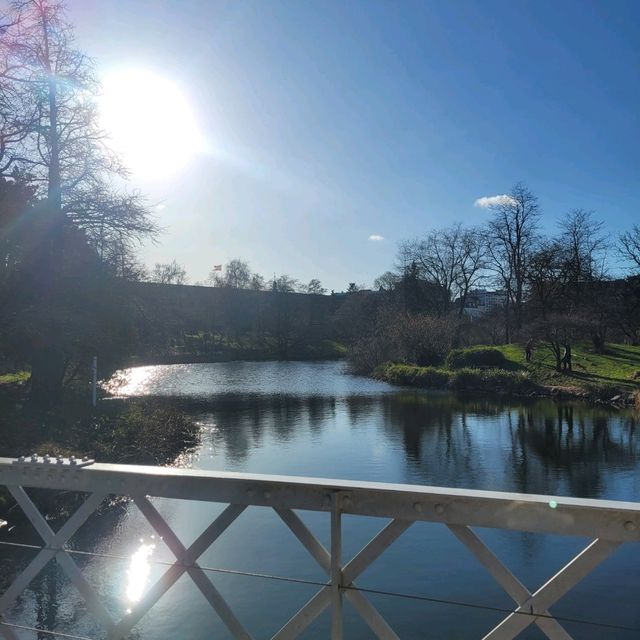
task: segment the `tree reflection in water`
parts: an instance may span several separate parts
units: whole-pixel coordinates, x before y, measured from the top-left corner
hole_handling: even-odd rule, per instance
[[[298,395],[265,393],[225,393],[209,399],[175,398],[176,404],[203,423],[202,443],[194,462],[199,468],[306,475],[551,494],[632,499],[638,492],[639,449],[636,432],[639,416],[629,411],[617,411],[580,404],[535,399],[511,400],[396,390],[387,393]],[[17,607],[17,613],[25,614],[37,626],[83,631],[89,634],[98,630],[78,617],[83,604],[54,563],[41,574]],[[132,512],[123,505],[91,520],[73,542],[79,549],[121,550]],[[510,541],[516,572],[550,551],[538,535],[520,534]],[[125,581],[115,586],[104,579],[105,605],[115,611],[122,608]],[[0,572],[10,576],[29,560],[0,558]],[[104,574],[98,562],[92,570],[90,559],[78,561],[102,581]]]
[[[373,429],[382,446],[400,444],[405,457],[406,475],[403,481],[437,485],[512,490],[528,493],[553,493],[586,497],[602,497],[610,469],[631,471],[638,465],[639,453],[636,432],[638,418],[632,411],[617,411],[576,403],[565,403],[546,400],[509,400],[461,397],[450,394],[427,394],[416,392],[400,392],[376,396],[358,395],[345,396],[225,395],[213,403],[190,401],[183,403],[183,408],[198,415],[204,422],[214,424],[212,445],[238,466],[251,452],[276,443],[283,444],[310,436],[309,447],[322,446],[322,438],[329,430],[346,427],[360,434]]]

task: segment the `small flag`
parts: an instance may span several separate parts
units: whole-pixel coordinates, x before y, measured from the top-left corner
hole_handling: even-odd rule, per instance
[[[222,270],[222,265],[214,265],[213,270],[215,272],[223,271]]]

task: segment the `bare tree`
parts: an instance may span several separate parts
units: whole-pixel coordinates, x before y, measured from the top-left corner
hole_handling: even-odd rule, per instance
[[[593,212],[582,209],[573,209],[567,213],[560,222],[561,234],[559,239],[564,255],[566,275],[574,305],[580,304],[583,292],[584,284],[600,280],[605,277],[606,238],[602,232],[603,222],[595,220]]]
[[[402,276],[394,272],[390,271],[387,271],[374,280],[373,286],[375,290],[389,291],[393,291],[398,285],[401,280]]]
[[[486,236],[489,267],[493,272],[499,285],[505,289],[507,296],[507,303],[505,307],[505,336],[507,343],[510,339],[510,317],[511,305],[514,309],[515,324],[518,329],[522,324],[522,314],[529,260],[535,244],[540,210],[537,197],[523,183],[517,183],[510,191],[507,198],[503,198],[492,207],[492,217],[487,226]]]
[[[556,372],[562,371],[563,358],[567,348],[571,349],[572,343],[581,338],[587,333],[588,323],[583,319],[565,315],[552,315],[545,320],[541,320],[533,324],[530,328],[532,332],[536,337],[544,342],[554,358]]]
[[[113,187],[110,179],[127,177],[117,156],[110,152],[104,133],[100,130],[96,99],[99,89],[91,60],[75,47],[72,27],[66,19],[64,3],[56,0],[16,0],[10,3],[7,15],[0,19],[0,171],[5,175],[23,175],[35,186],[37,204],[24,217],[37,216],[40,240],[34,243],[29,273],[23,274],[22,306],[14,301],[14,316],[33,318],[23,339],[28,346],[31,369],[31,397],[48,403],[59,398],[66,361],[81,357],[81,351],[96,353],[98,333],[91,336],[95,343],[80,340],[79,314],[70,314],[68,300],[72,297],[77,308],[97,313],[96,297],[106,293],[106,282],[102,280],[96,254],[104,259],[127,248],[129,252],[135,242],[158,231],[139,193],[121,195]],[[87,317],[82,321],[88,326],[96,319]]]
[[[327,293],[327,289],[323,287],[320,280],[315,278],[310,280],[308,284],[302,286],[301,288],[302,292],[310,294],[323,295]]]
[[[101,244],[111,240],[117,242],[157,234],[158,228],[150,217],[144,200],[138,193],[120,194],[111,186],[110,177],[127,178],[127,172],[117,156],[108,149],[106,134],[100,129],[96,98],[100,89],[91,59],[75,47],[73,30],[67,19],[64,3],[55,0],[16,0],[11,3],[0,43],[0,170],[7,171],[17,165],[25,168],[38,188],[38,195],[46,196],[51,215],[61,221],[70,220],[85,231],[89,241],[102,252]],[[52,234],[54,244],[59,238]]]
[[[264,276],[254,272],[251,276],[249,288],[253,290],[260,291],[264,290],[266,285]]]
[[[272,279],[271,290],[275,292],[288,293],[292,293],[297,290],[299,285],[297,280],[286,274],[283,274]]]
[[[620,235],[619,241],[620,239],[619,253],[624,259],[630,261],[636,270],[640,270],[640,225],[634,225],[632,229]]]
[[[250,289],[252,282],[252,273],[248,262],[239,258],[234,258],[226,264],[223,272],[215,271],[210,272],[209,280],[213,286],[222,287],[227,287],[237,289]]]
[[[465,229],[459,223],[450,227],[434,230],[421,239],[402,243],[399,252],[398,260],[405,263],[408,261],[418,267],[419,277],[436,286],[440,293],[439,307],[442,314],[448,315],[455,301],[459,301],[459,315],[462,315],[468,293],[481,279],[485,261],[485,247],[480,234],[472,229]]]
[[[469,292],[481,283],[485,276],[485,271],[487,263],[486,256],[486,245],[479,229],[464,229],[460,232],[457,252],[459,256],[458,271],[456,282],[456,293],[459,301],[458,318],[462,318]]]
[[[225,281],[227,286],[238,289],[248,289],[251,282],[251,271],[247,262],[237,258],[229,261],[225,268]]]
[[[184,285],[188,281],[186,269],[174,260],[170,263],[156,263],[150,277],[150,281],[161,284],[171,284]]]
[[[145,265],[140,262],[127,243],[115,241],[105,245],[101,254],[101,261],[107,268],[110,274],[114,277],[129,281],[140,282],[149,280],[149,273]]]
[[[527,272],[527,281],[532,302],[538,306],[543,320],[544,320],[560,297],[566,282],[566,268],[567,264],[562,244],[559,240],[549,240],[545,239],[540,241],[538,245],[532,253],[529,259],[529,266]]]

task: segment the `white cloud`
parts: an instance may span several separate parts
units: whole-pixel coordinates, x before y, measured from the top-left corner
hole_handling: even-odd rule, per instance
[[[381,235],[377,234],[373,234],[369,236],[368,240],[371,241],[377,242],[385,240],[383,239],[385,238]]]
[[[484,208],[488,208],[503,205],[512,202],[512,198],[506,194],[500,194],[502,195],[488,196],[482,197],[477,199],[474,203],[474,207]]]
[[[161,211],[165,209],[166,209],[166,205],[161,203],[155,206],[155,208],[157,211]]]

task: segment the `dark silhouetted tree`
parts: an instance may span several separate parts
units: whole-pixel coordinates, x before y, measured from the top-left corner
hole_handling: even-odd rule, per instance
[[[622,234],[619,239],[620,243],[619,250],[620,254],[623,258],[631,263],[633,269],[640,273],[640,225],[634,225],[632,229]]]
[[[327,290],[322,285],[319,279],[313,279],[310,280],[308,284],[302,286],[301,288],[304,293],[322,295],[326,294]]]
[[[162,284],[169,284],[184,285],[188,281],[186,269],[174,260],[170,263],[156,263],[152,272],[149,278],[151,282]]]
[[[125,178],[126,173],[118,157],[109,150],[104,132],[100,131],[96,99],[99,89],[92,62],[75,47],[72,27],[66,18],[64,3],[51,0],[17,0],[10,3],[6,18],[1,18],[0,57],[0,168],[6,174],[17,169],[30,178],[39,201],[27,214],[38,217],[43,234],[29,271],[30,281],[22,280],[34,298],[25,299],[24,314],[37,310],[23,327],[31,327],[34,344],[38,341],[38,348],[32,348],[32,396],[46,402],[54,401],[60,394],[63,365],[81,341],[62,340],[60,303],[71,293],[88,295],[100,292],[78,283],[87,283],[87,248],[92,247],[92,265],[112,252],[106,248],[111,244],[128,245],[157,232],[157,227],[149,215],[142,197],[136,193],[123,194],[113,188],[112,177]],[[91,279],[93,288],[104,286],[104,279]],[[98,308],[87,299],[85,310]],[[14,313],[20,314],[19,306],[14,306]],[[74,274],[73,268],[86,270]]]

